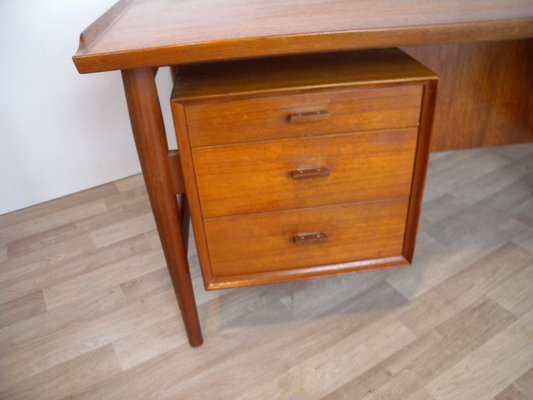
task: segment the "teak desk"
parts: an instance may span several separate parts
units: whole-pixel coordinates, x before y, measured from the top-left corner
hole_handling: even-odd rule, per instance
[[[439,0],[335,0],[307,2],[298,0],[271,2],[263,0],[208,0],[194,2],[174,0],[121,0],[83,33],[74,60],[79,73],[88,73],[121,70],[133,132],[147,188],[171,277],[192,346],[199,346],[202,340],[186,254],[188,211],[179,153],[168,149],[155,78],[158,67],[214,61],[307,53],[318,53],[399,46],[440,75],[439,99],[437,103],[432,144],[433,151],[532,141],[533,112],[533,43],[533,2],[529,0],[474,0],[462,2],[447,2]]]

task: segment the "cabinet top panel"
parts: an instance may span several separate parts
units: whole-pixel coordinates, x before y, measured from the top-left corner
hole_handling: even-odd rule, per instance
[[[121,0],[81,34],[79,50],[73,58],[78,70],[83,73],[143,67],[170,65],[204,61],[314,52],[436,43],[526,38],[533,36],[533,2],[529,0],[472,0],[466,1],[416,0],[158,0]]]
[[[391,85],[436,80],[436,74],[417,61],[398,49],[373,49],[348,52],[337,52],[274,57],[193,64],[181,67],[177,76],[172,96],[173,101],[183,102],[198,100],[202,101],[233,96],[249,96],[292,92],[313,89],[335,89]]]

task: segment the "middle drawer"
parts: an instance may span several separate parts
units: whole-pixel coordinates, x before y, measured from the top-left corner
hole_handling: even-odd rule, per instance
[[[353,202],[358,201],[404,197],[409,195],[417,140],[417,128],[409,128],[389,131],[378,131],[250,143],[197,148],[192,150],[202,213],[204,218]]]

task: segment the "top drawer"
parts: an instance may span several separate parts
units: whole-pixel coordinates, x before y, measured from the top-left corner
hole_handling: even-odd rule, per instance
[[[192,147],[196,147],[274,139],[383,129],[413,127],[418,125],[422,94],[422,85],[408,85],[383,88],[343,90],[263,97],[214,102],[190,104],[186,106],[186,118]]]

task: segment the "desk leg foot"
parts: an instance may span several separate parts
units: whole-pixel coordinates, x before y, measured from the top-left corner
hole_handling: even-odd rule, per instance
[[[168,155],[168,147],[155,79],[155,71],[150,68],[141,68],[122,71],[123,81],[133,133],[147,189],[166,260],[188,337],[190,345],[194,347],[200,346],[203,341],[192,284],[187,257],[187,249],[182,229],[182,221],[173,187],[169,170]]]

